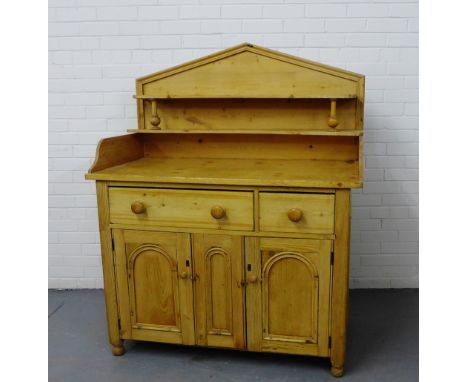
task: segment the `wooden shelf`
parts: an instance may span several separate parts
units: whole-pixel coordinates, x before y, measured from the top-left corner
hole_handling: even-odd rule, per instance
[[[130,129],[126,131],[132,133],[155,134],[240,134],[263,135],[291,135],[324,136],[363,136],[363,130],[344,130],[340,131],[302,130],[231,130],[163,130],[154,129],[156,130]]]
[[[357,98],[357,94],[339,94],[333,97],[327,96],[295,97],[273,96],[265,94],[264,96],[260,95],[248,97],[240,97],[235,94],[232,95],[226,94],[223,96],[219,96],[215,97],[211,96],[195,95],[192,96],[188,95],[183,95],[179,96],[174,94],[169,95],[171,96],[161,97],[163,96],[139,95],[133,95],[133,98],[139,100],[158,100],[181,99],[220,99],[224,98],[233,99],[270,99],[274,98],[279,99],[337,99],[353,99]]]
[[[359,176],[359,161],[296,160],[265,160],[257,159],[195,158],[141,158],[136,160],[87,174],[86,179],[117,181],[198,184],[270,186],[340,188],[348,188],[361,187],[362,183]]]

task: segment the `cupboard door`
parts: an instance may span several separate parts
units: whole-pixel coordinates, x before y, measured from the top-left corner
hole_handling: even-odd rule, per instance
[[[117,282],[121,322],[121,332],[122,338],[173,343],[194,344],[193,290],[192,285],[190,235],[181,233],[168,233],[130,230],[113,230],[115,247]]]
[[[196,329],[196,342],[200,345],[216,346],[232,348],[244,348],[244,309],[243,278],[243,260],[244,254],[242,237],[237,236],[202,234],[193,234],[195,281]]]
[[[249,350],[328,356],[328,335],[330,288],[330,269],[331,240],[286,239],[270,238],[247,238],[246,242],[247,318],[247,345]]]

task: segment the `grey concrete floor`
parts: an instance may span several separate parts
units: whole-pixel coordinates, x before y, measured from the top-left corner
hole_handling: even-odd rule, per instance
[[[72,382],[110,381],[114,382],[165,381],[175,382],[184,381],[315,381],[338,381],[329,374],[329,360],[320,358],[272,354],[266,354],[130,341],[125,342],[127,353],[121,357],[113,357],[107,339],[103,290],[53,291],[49,292],[49,381]],[[352,290],[350,294],[350,305],[348,343],[348,355],[344,377],[340,380],[361,382],[376,381],[406,382],[418,380],[418,290]]]

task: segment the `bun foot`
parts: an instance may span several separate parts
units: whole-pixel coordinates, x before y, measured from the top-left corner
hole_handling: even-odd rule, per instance
[[[332,366],[330,370],[331,370],[331,374],[335,377],[339,377],[343,376],[344,372],[344,367],[338,367]]]
[[[123,345],[118,345],[120,346],[112,346],[112,354],[115,356],[122,356],[125,352],[125,347],[124,349]]]

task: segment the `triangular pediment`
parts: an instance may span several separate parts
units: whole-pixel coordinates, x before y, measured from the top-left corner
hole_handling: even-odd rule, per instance
[[[137,79],[137,95],[159,98],[355,98],[358,91],[358,81],[364,77],[361,75],[249,44],[244,44],[159,72]]]

